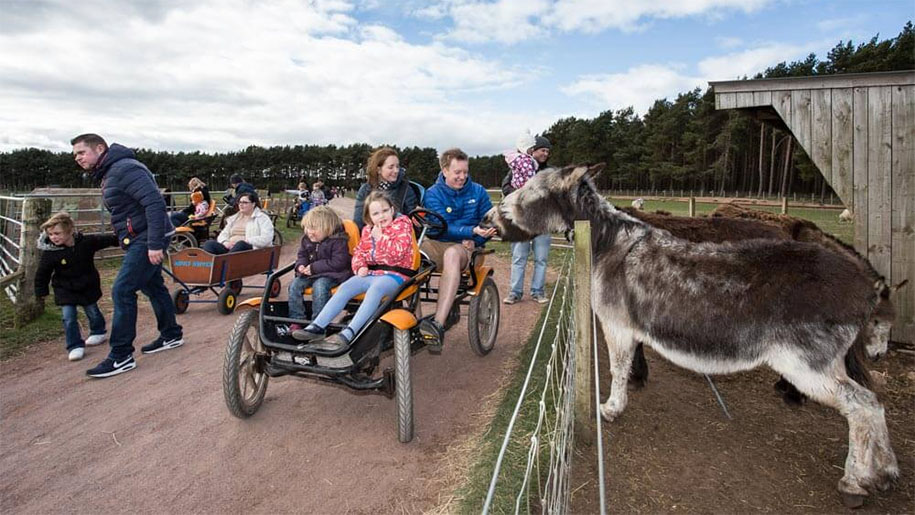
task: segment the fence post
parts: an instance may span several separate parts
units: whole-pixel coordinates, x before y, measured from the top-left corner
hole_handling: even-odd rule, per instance
[[[785,196],[781,198],[781,214],[787,214],[788,210],[788,200],[787,196]]]
[[[696,201],[695,197],[690,196],[688,200],[688,216],[691,217],[695,217],[696,215]]]
[[[593,390],[591,368],[592,329],[591,318],[591,229],[589,220],[576,220],[574,227],[575,266],[574,277],[575,284],[574,293],[574,303],[576,311],[575,372],[574,381],[574,404],[575,438],[582,443],[589,444],[593,441],[595,428],[592,410],[594,404],[591,400],[591,394]]]
[[[51,209],[51,200],[40,198],[27,198],[23,200],[22,213],[22,224],[20,236],[20,262],[19,269],[22,273],[17,282],[17,292],[15,304],[14,327],[19,328],[38,317],[44,311],[44,305],[35,295],[34,280],[40,258],[40,251],[37,246],[41,224],[50,217]]]

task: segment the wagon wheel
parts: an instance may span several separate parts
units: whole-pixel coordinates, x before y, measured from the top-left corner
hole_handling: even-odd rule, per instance
[[[491,351],[495,343],[498,331],[500,316],[500,307],[498,290],[493,280],[487,276],[479,294],[471,299],[468,312],[468,332],[471,348],[477,355],[484,356]]]
[[[271,285],[269,295],[270,298],[275,298],[281,294],[282,288],[282,281],[278,278],[273,281]]]
[[[279,231],[274,231],[273,241],[273,245],[276,246],[282,246],[283,244],[283,237],[281,232]]]
[[[182,288],[180,288],[173,291],[171,296],[175,309],[176,314],[180,314],[185,313],[189,305],[189,292]]]
[[[411,339],[409,330],[394,328],[393,334],[394,346],[395,378],[398,438],[401,443],[406,443],[412,440],[414,431],[412,383],[410,365],[411,355]]]
[[[256,356],[264,354],[264,350],[260,342],[257,325],[258,310],[243,311],[236,321],[226,349],[223,372],[223,387],[225,400],[230,412],[238,418],[246,418],[254,414],[263,402],[269,378],[257,363]]]
[[[220,313],[224,315],[228,315],[232,313],[236,306],[237,295],[230,286],[221,290],[218,297],[217,308]]]
[[[240,279],[231,281],[226,285],[235,292],[236,296],[240,294],[243,288],[243,281]]]
[[[186,248],[197,247],[198,245],[197,240],[191,232],[177,232],[171,237],[168,249],[168,253],[175,253]]]

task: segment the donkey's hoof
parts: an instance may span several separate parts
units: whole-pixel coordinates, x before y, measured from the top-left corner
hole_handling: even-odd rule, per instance
[[[600,405],[600,412],[603,419],[608,422],[612,422],[619,416],[619,412],[605,405]]]
[[[842,497],[843,503],[847,508],[853,509],[860,508],[864,503],[866,495],[853,494],[849,493],[842,493]]]

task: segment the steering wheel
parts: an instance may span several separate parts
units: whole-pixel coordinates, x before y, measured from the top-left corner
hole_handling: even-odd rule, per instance
[[[408,215],[413,223],[417,226],[422,227],[427,237],[435,239],[444,235],[447,231],[447,221],[439,214],[421,207],[417,207],[412,211]]]

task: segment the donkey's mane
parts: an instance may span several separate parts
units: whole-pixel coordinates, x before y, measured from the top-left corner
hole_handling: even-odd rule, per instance
[[[645,222],[629,215],[617,209],[599,194],[591,178],[587,177],[579,183],[578,190],[575,196],[578,202],[575,210],[570,210],[571,213],[577,211],[576,215],[580,218],[585,218],[593,221],[592,234],[592,245],[594,249],[612,247],[616,242],[617,237],[620,231],[630,232],[638,228],[649,231],[658,229]]]

